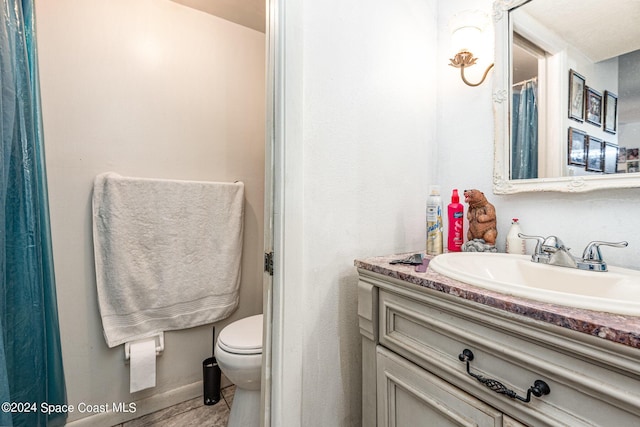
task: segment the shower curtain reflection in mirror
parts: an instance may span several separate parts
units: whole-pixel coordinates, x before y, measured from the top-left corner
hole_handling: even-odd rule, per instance
[[[513,90],[512,134],[511,155],[511,179],[529,179],[538,177],[538,117],[537,94],[537,79],[535,78],[514,85]]]
[[[67,403],[60,345],[50,230],[39,96],[33,0],[3,0],[0,15],[0,207],[0,316],[0,401],[3,405],[0,414],[0,426],[56,426],[65,424],[66,413],[45,414],[42,405],[61,405]]]

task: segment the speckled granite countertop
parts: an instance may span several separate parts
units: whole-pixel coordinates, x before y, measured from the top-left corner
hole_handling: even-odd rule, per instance
[[[408,254],[401,254],[361,259],[354,262],[356,267],[468,300],[547,323],[594,336],[632,347],[640,348],[640,317],[628,316],[561,306],[503,294],[474,286],[454,280],[434,272],[429,269],[423,273],[416,272],[414,266],[398,264],[390,264],[391,260],[405,258]]]

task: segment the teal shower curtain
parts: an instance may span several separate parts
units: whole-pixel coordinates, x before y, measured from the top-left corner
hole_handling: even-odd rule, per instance
[[[537,84],[535,79],[523,83],[521,91],[518,91],[514,86],[513,93],[512,131],[511,174],[511,179],[529,179],[538,177],[538,118],[537,95]]]
[[[67,403],[61,355],[50,230],[38,81],[33,0],[3,0],[0,15],[0,276],[0,411],[0,426],[56,426],[65,424],[66,412],[48,414],[43,409]]]

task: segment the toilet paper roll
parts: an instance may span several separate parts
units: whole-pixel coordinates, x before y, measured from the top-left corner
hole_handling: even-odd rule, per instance
[[[156,386],[156,342],[154,337],[136,341],[130,343],[130,393],[132,393]]]

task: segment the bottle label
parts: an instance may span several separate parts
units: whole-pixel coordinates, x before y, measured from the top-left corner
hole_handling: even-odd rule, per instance
[[[443,239],[442,230],[443,226],[442,221],[442,209],[440,204],[428,204],[427,205],[426,217],[427,221],[427,238],[426,253],[432,255],[437,255],[443,253]]]
[[[427,209],[427,221],[432,222],[437,222],[439,217],[441,216],[441,208],[438,206],[428,206]]]
[[[433,222],[429,221],[427,225],[427,232],[430,233],[436,232],[440,231],[442,227],[441,223],[437,221]]]
[[[427,232],[426,253],[430,255],[437,255],[442,253],[443,251],[442,223],[438,221],[427,221]]]
[[[455,221],[454,222],[454,239],[456,242],[459,241],[462,243],[463,225],[463,224],[462,220],[457,220]]]

